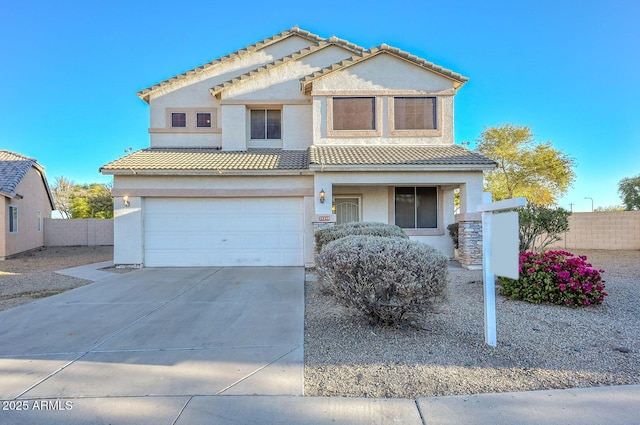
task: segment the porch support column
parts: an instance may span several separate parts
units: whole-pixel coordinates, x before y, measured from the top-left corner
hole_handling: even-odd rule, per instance
[[[455,215],[455,220],[458,224],[458,259],[462,267],[472,270],[477,270],[482,269],[482,254],[483,250],[482,237],[482,228],[481,213],[463,213]]]

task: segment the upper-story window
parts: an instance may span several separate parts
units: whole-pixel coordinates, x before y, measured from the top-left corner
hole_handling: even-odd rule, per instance
[[[441,116],[441,98],[430,96],[396,96],[389,99],[388,105],[389,107],[388,122],[389,134],[393,137],[430,137],[442,135]]]
[[[436,110],[436,97],[394,97],[394,130],[432,130],[437,129]]]
[[[375,97],[333,97],[333,130],[376,130],[376,112]]]
[[[174,128],[186,128],[187,124],[186,113],[182,112],[172,112],[171,115],[171,127]]]
[[[281,110],[277,109],[252,109],[250,112],[250,135],[251,139],[281,139],[282,115]]]
[[[328,137],[376,137],[381,135],[381,107],[382,109],[381,97],[371,96],[334,96],[328,98],[327,112],[328,110],[327,133]]]
[[[221,129],[218,127],[217,116],[217,108],[211,107],[170,107],[165,109],[165,119],[162,127],[152,127],[148,129],[150,133],[175,133],[185,134],[194,133],[198,134],[209,133],[221,133]]]
[[[201,128],[210,128],[212,125],[212,121],[211,119],[212,117],[210,112],[200,112],[196,113],[196,127]]]

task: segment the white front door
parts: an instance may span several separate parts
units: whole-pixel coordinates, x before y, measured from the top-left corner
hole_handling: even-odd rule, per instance
[[[354,196],[334,196],[334,202],[336,218],[336,224],[340,224],[360,221],[360,197]]]

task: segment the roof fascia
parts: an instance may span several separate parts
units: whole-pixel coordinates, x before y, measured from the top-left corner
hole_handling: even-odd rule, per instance
[[[309,175],[313,174],[307,169],[273,170],[231,170],[227,169],[195,170],[145,170],[141,169],[137,170],[129,169],[106,169],[102,168],[98,171],[105,175],[125,175],[130,176],[134,175],[147,176],[242,176],[286,175]]]
[[[334,72],[343,70],[382,54],[388,54],[402,60],[404,60],[423,69],[439,75],[452,81],[456,90],[467,82],[468,78],[445,68],[411,54],[385,44],[381,44],[380,46],[372,48],[364,52],[360,55],[353,56],[338,63],[331,65],[301,79],[301,89],[305,94],[309,94],[312,90],[313,82]]]
[[[496,165],[491,165],[451,164],[415,165],[412,164],[406,165],[399,165],[391,164],[385,165],[381,164],[371,165],[328,165],[310,164],[309,170],[317,172],[317,171],[324,172],[328,171],[347,172],[367,171],[368,172],[379,171],[390,172],[407,171],[414,172],[437,171],[488,171],[494,169]]]
[[[296,26],[279,33],[236,51],[207,63],[172,77],[140,91],[136,93],[138,97],[149,104],[152,93],[158,89],[167,87],[176,82],[193,76],[209,70],[220,64],[232,59],[238,57],[257,51],[293,36],[298,36],[317,43],[325,40],[323,38],[308,31],[303,30]]]
[[[53,195],[53,194],[48,183],[44,169],[44,167],[40,165],[40,164],[34,161],[32,165],[32,167],[36,169],[36,170],[39,174],[41,178],[46,191],[51,206],[54,211],[55,209],[55,201]]]

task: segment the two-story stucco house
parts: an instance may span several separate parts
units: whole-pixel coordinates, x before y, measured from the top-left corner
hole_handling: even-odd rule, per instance
[[[385,44],[368,50],[336,37],[323,38],[295,27],[139,92],[138,96],[150,105],[150,146],[100,167],[103,174],[114,174],[115,238],[114,263],[138,266],[240,266],[247,265],[298,266],[314,264],[314,229],[327,223],[355,221],[375,221],[400,225],[412,238],[430,244],[452,257],[454,249],[446,226],[454,222],[454,191],[459,188],[461,217],[471,218],[482,198],[483,170],[494,168],[494,162],[454,143],[454,96],[468,78]]]

